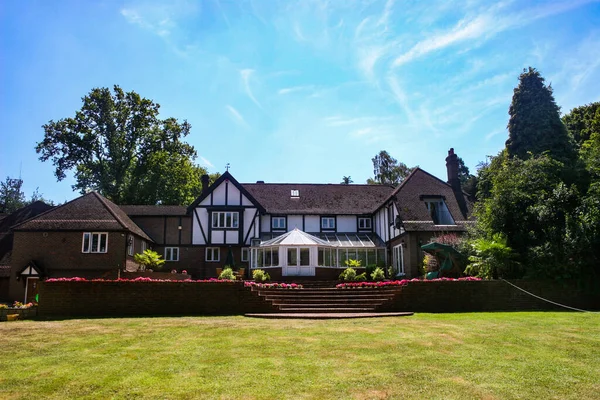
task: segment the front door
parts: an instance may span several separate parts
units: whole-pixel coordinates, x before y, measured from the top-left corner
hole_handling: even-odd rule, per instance
[[[35,277],[36,278],[28,277],[27,279],[26,286],[25,303],[30,303],[37,302],[37,301],[39,278]]]
[[[310,265],[310,248],[296,247],[287,248],[286,266],[282,270],[284,276],[315,276],[315,267]]]

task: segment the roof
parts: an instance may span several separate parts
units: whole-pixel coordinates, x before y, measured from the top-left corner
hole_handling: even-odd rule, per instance
[[[229,181],[255,206],[262,212],[265,212],[263,205],[256,200],[251,193],[248,192],[245,187],[238,182],[227,170],[226,172],[219,177],[216,181],[205,190],[203,190],[201,194],[187,209],[190,214],[194,208],[195,208],[207,197],[220,185],[225,181]]]
[[[52,209],[14,227],[15,230],[45,231],[60,230],[85,231],[114,231],[127,230],[147,240],[152,241],[152,239],[140,228],[116,205],[96,192],[90,192],[67,203]]]
[[[472,203],[468,200],[468,196],[463,192],[458,192],[458,196],[462,196],[465,205],[466,215],[462,210],[454,190],[452,186],[436,177],[417,167],[390,196],[396,203],[405,231],[464,231],[470,219],[472,208]],[[439,198],[443,198],[456,224],[457,225],[435,225],[423,201],[425,197]]]
[[[10,277],[11,269],[12,268],[8,265],[0,265],[0,278],[9,277]]]
[[[293,230],[265,242],[261,243],[261,247],[275,246],[279,245],[284,246],[291,246],[314,245],[329,246],[329,243],[321,239],[304,232],[296,228]]]
[[[11,213],[7,215],[0,220],[0,233],[6,233],[10,232],[12,226],[16,225],[53,208],[53,207],[41,201],[36,201]]]
[[[122,205],[118,207],[120,207],[129,217],[136,216],[183,216],[187,215],[187,207],[183,206],[171,205]]]
[[[321,246],[346,247],[368,248],[385,247],[385,243],[373,232],[355,233],[357,232],[325,232],[307,233],[299,231],[317,244]],[[293,231],[282,234],[278,233],[261,233],[261,238],[263,241],[260,246],[263,247],[275,245],[291,245],[287,243],[281,243],[282,240]],[[312,243],[298,243],[299,245]]]
[[[391,194],[394,190],[393,186],[384,185],[322,184],[263,183],[250,184],[245,183],[241,185],[271,214],[305,214],[336,215],[345,214],[356,215],[373,213]],[[299,194],[297,198],[291,198],[291,190],[298,190]]]

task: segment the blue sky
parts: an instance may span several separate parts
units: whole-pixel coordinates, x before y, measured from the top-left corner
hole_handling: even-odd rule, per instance
[[[339,183],[344,175],[359,183],[372,176],[371,158],[382,149],[410,166],[417,165],[445,180],[444,158],[451,146],[473,171],[478,162],[502,149],[506,137],[507,111],[522,68],[535,66],[553,87],[557,102],[565,113],[573,107],[600,100],[600,2],[587,0],[525,1],[450,0],[430,1],[311,1],[239,0],[173,1],[10,1],[0,3],[0,178],[22,176],[28,197],[36,187],[48,198],[59,202],[76,197],[70,188],[71,178],[57,184],[51,164],[39,161],[33,147],[43,138],[43,123],[74,115],[81,105],[81,98],[95,87],[111,87],[115,84],[161,103],[161,116],[188,120],[193,125],[188,141],[198,149],[198,162],[213,172],[223,172],[227,162],[238,181]]]

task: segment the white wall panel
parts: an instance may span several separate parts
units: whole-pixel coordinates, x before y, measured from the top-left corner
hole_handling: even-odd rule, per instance
[[[212,231],[211,244],[224,244],[224,231]]]
[[[262,215],[261,218],[261,231],[264,232],[269,232],[270,230],[271,221],[270,220],[270,215]]]
[[[240,204],[240,192],[236,186],[230,183],[229,182],[228,189],[228,196],[227,203],[228,205],[239,206]]]
[[[320,217],[317,215],[306,215],[305,218],[305,232],[311,232],[315,233],[320,231]]]
[[[302,216],[300,215],[289,215],[287,221],[287,230],[290,231],[296,228],[300,230],[302,230],[303,229],[302,224]]]
[[[212,192],[213,200],[213,205],[225,205],[225,193],[226,189],[225,189],[227,182],[223,182]]]
[[[226,244],[238,244],[239,242],[239,231],[237,230],[233,231],[227,231],[225,232],[226,236]]]
[[[357,230],[357,220],[356,216],[337,216],[337,229],[336,227],[337,232],[356,232]]]

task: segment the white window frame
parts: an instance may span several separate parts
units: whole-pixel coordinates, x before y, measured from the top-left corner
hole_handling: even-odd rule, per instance
[[[145,249],[146,251],[148,247],[147,246],[147,242],[143,240],[141,242],[141,253],[145,252]]]
[[[241,262],[248,262],[250,258],[250,248],[246,247],[243,247],[241,250]]]
[[[82,238],[82,253],[103,254],[108,253],[108,232],[84,232]],[[106,237],[105,238],[105,247],[104,251],[100,251],[100,245],[102,236]],[[98,246],[94,252],[93,245],[93,240],[94,236],[98,236],[98,242],[97,240]],[[88,239],[88,246],[87,251],[85,247],[86,237],[87,235]]]
[[[405,276],[404,262],[403,255],[403,247],[401,243],[400,245],[394,246],[392,249],[392,256],[394,271],[396,272],[396,276]]]
[[[235,229],[239,228],[239,212],[235,211],[212,211],[212,228],[217,229]],[[228,225],[227,221],[228,213],[230,218]],[[224,217],[221,219],[221,215]]]
[[[208,262],[219,262],[220,260],[220,248],[218,247],[207,247],[205,250],[205,261]],[[210,260],[209,257],[209,252],[211,255]],[[215,257],[215,252],[216,254],[216,260]]]
[[[321,217],[321,229],[325,229],[330,230],[330,229],[335,230],[336,228],[336,221],[335,217]],[[326,221],[331,222],[332,222],[331,225],[333,226],[328,226],[330,225],[329,223],[325,224]]]
[[[456,224],[453,217],[450,212],[444,200],[442,199],[428,199],[424,201],[426,205],[429,215],[431,215],[431,210],[432,204],[435,204],[436,208],[435,210],[438,218],[438,224],[432,219],[435,225],[444,226],[451,226]],[[447,221],[442,221],[445,215],[448,219],[449,217],[450,223],[441,223]]]
[[[361,230],[372,230],[372,218],[368,217],[359,217],[358,220],[358,229]],[[369,223],[367,224],[362,224],[365,225],[369,225],[367,226],[361,226],[361,222],[365,223]]]
[[[135,244],[135,240],[133,235],[129,235],[128,238],[128,254],[129,256],[133,256],[134,254]]]
[[[283,230],[287,229],[286,222],[286,217],[276,216],[271,218],[271,225],[272,229]]]
[[[164,256],[165,261],[170,262],[175,262],[179,261],[179,247],[165,247]]]

